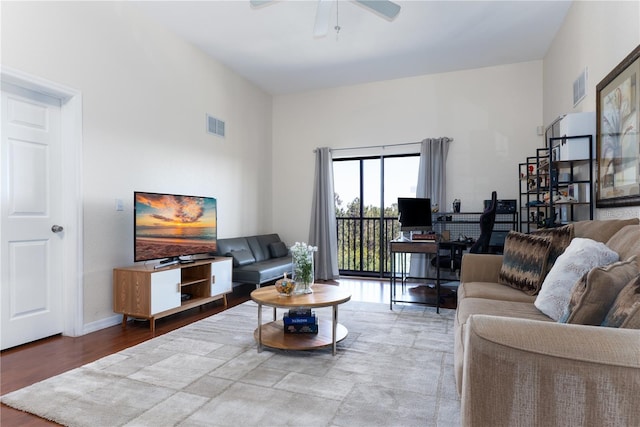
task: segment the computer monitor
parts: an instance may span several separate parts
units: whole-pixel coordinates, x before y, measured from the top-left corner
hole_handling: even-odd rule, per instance
[[[432,225],[431,206],[431,202],[429,198],[398,198],[398,207],[400,227],[401,231],[427,231],[431,230]]]

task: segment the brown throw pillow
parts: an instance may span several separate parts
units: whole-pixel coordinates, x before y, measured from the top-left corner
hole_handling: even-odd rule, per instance
[[[620,292],[630,280],[639,274],[635,256],[627,261],[617,262],[604,267],[598,267],[591,270],[575,283],[572,289],[568,310],[559,321],[561,322],[588,325],[601,325]]]
[[[640,329],[640,274],[629,282],[620,292],[601,326],[635,329]]]
[[[546,267],[551,245],[551,239],[548,237],[539,236],[511,231],[506,236],[503,257],[503,262],[499,274],[499,283],[520,290],[529,295],[533,295],[537,294],[541,286],[547,271]]]
[[[551,240],[551,246],[549,256],[547,263],[547,271],[549,271],[557,259],[569,245],[574,235],[574,229],[573,224],[567,224],[567,225],[555,228],[540,229],[532,233],[537,236],[549,237]]]

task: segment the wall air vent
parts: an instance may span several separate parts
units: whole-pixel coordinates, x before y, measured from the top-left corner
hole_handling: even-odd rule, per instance
[[[206,116],[206,128],[208,133],[214,134],[221,137],[225,137],[225,122],[214,117],[208,114]]]
[[[574,82],[573,85],[573,104],[574,108],[586,95],[587,77],[587,69],[586,67]]]

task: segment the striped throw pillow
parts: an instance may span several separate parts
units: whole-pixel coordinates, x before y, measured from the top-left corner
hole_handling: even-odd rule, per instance
[[[551,237],[539,236],[531,234],[525,234],[518,232],[510,231],[505,240],[503,261],[499,275],[499,283],[520,290],[529,295],[535,295],[539,291],[547,271],[547,263],[551,246]]]

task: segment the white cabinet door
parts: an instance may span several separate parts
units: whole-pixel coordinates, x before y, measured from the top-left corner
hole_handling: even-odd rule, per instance
[[[177,307],[181,305],[181,292],[180,288],[181,274],[180,269],[167,270],[169,271],[155,272],[151,275],[151,315]]]
[[[232,291],[232,260],[231,258],[217,261],[211,263],[212,278],[211,289],[211,296],[215,296],[228,293]]]

